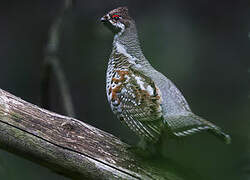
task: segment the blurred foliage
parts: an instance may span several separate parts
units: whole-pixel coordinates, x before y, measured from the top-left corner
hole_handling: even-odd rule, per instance
[[[106,100],[105,87],[105,73],[108,59],[112,45],[112,34],[99,23],[99,18],[110,9],[125,5],[129,7],[131,14],[137,22],[139,36],[144,53],[154,67],[170,78],[183,93],[195,113],[214,122],[232,135],[232,145],[227,146],[219,142],[215,138],[204,133],[187,138],[180,143],[169,141],[163,151],[165,156],[188,168],[193,169],[207,179],[249,179],[249,171],[243,170],[250,162],[249,150],[250,102],[248,96],[250,91],[249,80],[250,56],[250,42],[247,35],[250,30],[250,9],[248,0],[230,1],[223,0],[219,1],[176,0],[146,1],[140,0],[136,1],[128,0],[119,1],[109,0],[105,1],[97,0],[90,1],[76,1],[76,6],[64,24],[59,55],[67,78],[69,82],[78,119],[111,133],[129,143],[136,143],[137,138],[114,117]],[[28,101],[39,105],[41,68],[47,36],[48,28],[60,9],[61,0],[51,1],[47,0],[32,1],[2,0],[0,8],[0,56],[1,60],[0,87]],[[52,173],[47,170],[8,153],[0,151],[0,175],[1,179],[61,179],[63,178]],[[53,87],[53,111],[63,114],[56,87]]]

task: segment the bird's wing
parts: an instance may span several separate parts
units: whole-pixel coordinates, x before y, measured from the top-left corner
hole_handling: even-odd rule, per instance
[[[124,122],[134,131],[140,136],[142,136],[148,140],[157,141],[161,132],[161,128],[163,116],[161,105],[162,101],[161,92],[152,80],[135,69],[130,68],[127,70],[118,70],[115,77],[112,78],[111,86],[108,93],[113,111],[117,114],[120,119]]]
[[[172,98],[175,99],[176,102],[182,106],[183,109],[184,107],[185,111],[190,111],[191,111],[191,110],[186,100],[180,91],[171,80],[168,79],[169,87],[169,93],[170,93]]]

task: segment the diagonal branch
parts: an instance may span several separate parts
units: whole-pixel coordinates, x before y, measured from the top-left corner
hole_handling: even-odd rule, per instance
[[[168,167],[159,167],[151,161],[144,160],[128,150],[129,145],[122,142],[112,135],[103,131],[72,118],[60,115],[35,106],[0,89],[0,148],[19,155],[45,166],[57,172],[73,179],[158,179],[181,180],[185,178],[178,174],[183,174],[178,166],[168,162]]]

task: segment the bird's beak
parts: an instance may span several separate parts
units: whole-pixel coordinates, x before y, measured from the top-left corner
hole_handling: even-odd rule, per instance
[[[107,15],[105,15],[99,20],[104,23],[105,21],[106,23],[108,19]]]

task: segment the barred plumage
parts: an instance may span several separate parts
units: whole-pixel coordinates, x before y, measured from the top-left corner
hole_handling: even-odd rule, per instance
[[[134,20],[129,16],[127,8],[121,7],[111,11],[107,14],[103,16],[101,20],[115,33],[113,44],[113,49],[109,60],[106,78],[106,88],[108,100],[111,106],[112,110],[122,122],[124,122],[127,126],[141,137],[155,143],[161,135],[163,130],[167,130],[169,134],[179,137],[190,135],[202,131],[208,131],[221,139],[226,143],[230,143],[230,136],[222,132],[221,129],[212,123],[192,113],[187,102],[181,93],[172,82],[159,72],[153,68],[144,56],[141,50],[138,38]]]

